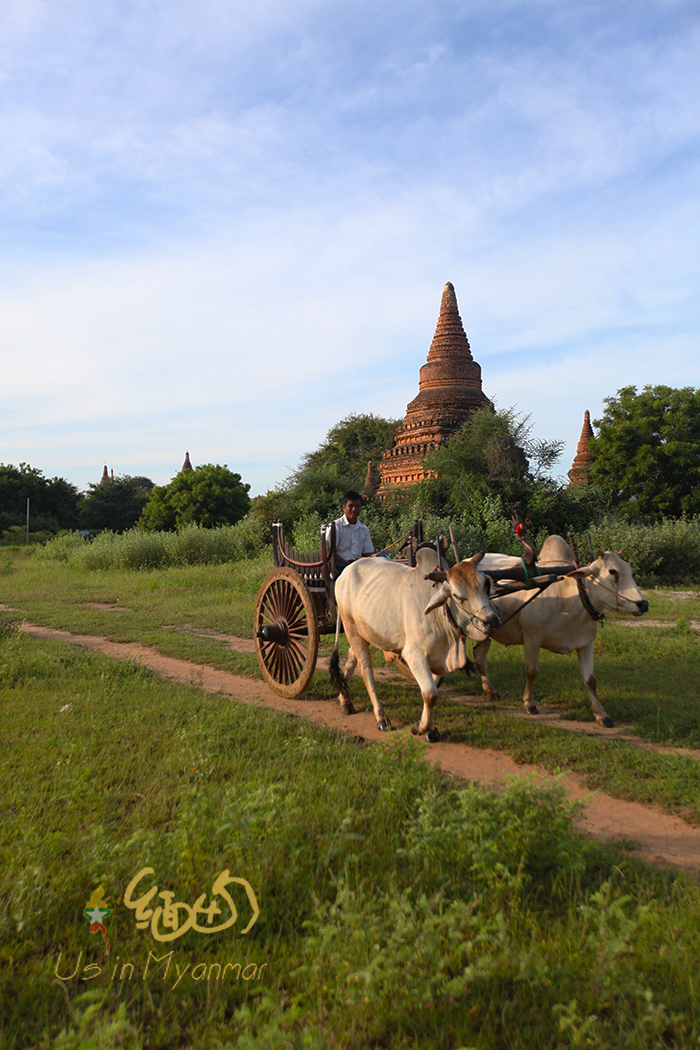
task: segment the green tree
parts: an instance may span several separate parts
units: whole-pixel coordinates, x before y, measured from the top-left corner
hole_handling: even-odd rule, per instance
[[[673,517],[700,512],[700,391],[691,387],[677,388],[659,385],[646,387],[638,394],[635,386],[623,387],[615,396],[606,399],[603,418],[594,422],[599,434],[589,444],[594,460],[592,467],[592,479],[609,495],[618,513],[628,517]]]
[[[349,489],[363,490],[368,461],[378,466],[382,453],[391,446],[398,421],[385,419],[371,414],[351,414],[330,429],[324,442],[314,451],[303,456],[297,469],[277,488],[258,498],[254,511],[267,521],[282,520],[288,532],[294,522],[309,515],[316,514],[325,522],[340,515],[342,494]]]
[[[187,524],[199,524],[206,527],[234,524],[242,519],[250,509],[249,485],[242,483],[241,475],[230,471],[226,465],[205,464],[190,471],[178,473],[167,486],[158,486],[154,488],[143,511],[139,526],[149,531],[172,530]]]
[[[147,502],[154,483],[148,477],[123,475],[115,478],[103,478],[99,484],[90,484],[87,492],[79,504],[79,510],[82,527],[90,529],[100,529],[121,532],[134,526]]]
[[[366,475],[367,465],[370,460],[377,466],[383,452],[391,446],[399,420],[390,420],[371,414],[350,414],[329,430],[325,440],[316,450],[303,456],[299,467],[291,477],[298,479],[307,471],[323,470],[336,471],[339,476],[353,477],[357,483],[356,487],[361,487]]]
[[[486,406],[475,411],[456,433],[443,445],[433,451],[426,457],[425,464],[434,474],[419,485],[426,501],[441,512],[478,516],[486,499],[491,506],[495,497],[504,505],[527,502],[538,488],[558,488],[547,474],[561,454],[565,442],[530,438],[532,427],[527,416],[517,415],[513,409],[496,411]]]
[[[77,507],[80,496],[78,489],[63,478],[46,479],[41,470],[21,462],[19,468],[12,465],[0,464],[0,532],[15,527],[26,526],[27,498],[30,502],[30,530],[35,531],[57,532],[62,529],[75,528],[78,523]]]

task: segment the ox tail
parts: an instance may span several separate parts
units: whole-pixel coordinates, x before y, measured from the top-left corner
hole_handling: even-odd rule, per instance
[[[478,670],[477,666],[471,659],[467,657],[465,663],[461,669],[467,677],[473,676]]]
[[[350,701],[350,694],[347,681],[340,669],[339,644],[340,624],[340,614],[338,611],[335,642],[329,665],[329,672],[331,683],[344,700]]]

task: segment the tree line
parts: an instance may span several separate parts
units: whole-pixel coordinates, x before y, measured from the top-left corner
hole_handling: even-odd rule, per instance
[[[409,514],[438,514],[476,525],[504,516],[516,505],[526,512],[535,531],[559,532],[579,531],[611,515],[634,523],[700,514],[700,389],[647,386],[641,391],[628,385],[606,400],[602,419],[593,421],[598,433],[589,446],[593,456],[590,484],[569,487],[552,473],[565,443],[533,438],[530,418],[508,410],[480,409],[444,444],[425,457],[429,476],[410,488],[388,493],[382,502],[369,498],[365,516],[384,529],[389,520]],[[0,531],[5,539],[24,530],[27,502],[30,498],[32,532],[80,528],[121,532],[135,525],[150,531],[166,531],[192,524],[207,526],[234,524],[250,513],[267,524],[280,519],[290,531],[303,521],[327,521],[339,515],[343,491],[364,488],[368,460],[378,467],[383,452],[391,446],[398,421],[369,414],[351,414],[332,427],[318,449],[306,454],[288,478],[250,504],[249,485],[226,466],[209,464],[176,475],[168,485],[156,486],[146,477],[106,478],[83,494],[63,478],[46,479],[40,470],[23,463],[18,467],[0,465]]]
[[[208,464],[175,476],[169,485],[157,486],[147,477],[125,475],[104,478],[97,484],[90,484],[84,494],[63,478],[47,479],[40,470],[22,462],[19,466],[0,464],[0,534],[4,541],[22,542],[26,527],[28,499],[30,528],[33,539],[42,539],[64,530],[109,531],[120,533],[136,525],[151,530],[168,530],[195,523],[207,526],[234,524],[245,516],[250,507],[249,486],[242,482],[240,474],[230,471],[227,466]]]

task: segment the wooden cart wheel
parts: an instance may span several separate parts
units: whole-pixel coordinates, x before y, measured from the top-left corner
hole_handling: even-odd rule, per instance
[[[314,672],[318,655],[319,635],[317,618],[312,598],[299,575],[290,568],[276,568],[267,576],[259,592],[256,606],[254,625],[256,653],[261,671],[265,680],[278,695],[288,698],[298,697],[307,689]]]

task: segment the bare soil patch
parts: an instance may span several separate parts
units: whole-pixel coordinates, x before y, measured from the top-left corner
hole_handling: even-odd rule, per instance
[[[286,712],[374,744],[391,745],[392,734],[378,731],[371,708],[351,716],[341,716],[338,703],[321,700],[309,694],[295,700],[286,700],[276,695],[263,682],[246,679],[216,668],[164,656],[152,648],[138,643],[119,643],[91,635],[80,635],[31,624],[25,621],[21,629],[29,635],[63,641],[121,660],[131,660],[166,678],[241,702]],[[700,829],[665,813],[661,808],[615,799],[600,792],[593,793],[572,773],[559,779],[572,799],[585,800],[578,822],[580,831],[602,841],[620,841],[631,854],[663,864],[675,865],[691,871],[700,871]],[[476,782],[490,790],[498,790],[510,775],[525,777],[535,774],[544,784],[556,779],[538,767],[518,764],[504,752],[470,748],[465,745],[444,741],[439,744],[426,746],[425,759],[439,765],[443,771],[457,778]],[[543,711],[539,718],[562,729],[631,740],[646,748],[651,746],[620,729],[606,730],[596,724],[571,723]],[[458,700],[468,706],[484,703],[478,696],[460,696]],[[526,718],[531,717],[508,710],[509,716]],[[699,757],[699,753],[666,748]],[[455,699],[454,691],[445,691],[451,699]],[[241,639],[248,645],[254,645],[249,639]],[[408,726],[395,726],[400,731]]]

